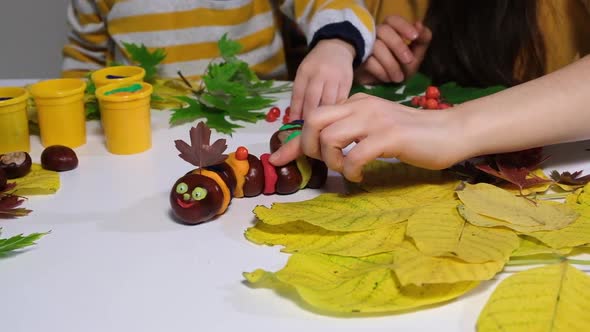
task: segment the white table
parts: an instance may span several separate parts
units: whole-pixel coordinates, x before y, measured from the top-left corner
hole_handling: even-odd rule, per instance
[[[188,125],[169,128],[169,111],[153,111],[153,149],[141,154],[128,156],[110,155],[105,148],[99,122],[88,122],[88,144],[76,150],[81,162],[76,170],[61,174],[62,187],[55,196],[32,196],[24,205],[34,211],[22,219],[0,221],[4,237],[25,233],[51,231],[36,247],[0,260],[0,330],[14,332],[27,331],[86,332],[126,331],[284,331],[361,331],[372,330],[395,331],[473,331],[477,317],[498,281],[484,282],[474,291],[454,302],[413,313],[355,318],[341,318],[322,316],[306,310],[293,301],[281,297],[270,290],[250,288],[243,280],[242,272],[262,268],[273,271],[280,269],[289,257],[275,248],[258,246],[247,241],[242,234],[254,221],[252,210],[256,205],[282,201],[297,201],[315,197],[321,190],[305,190],[289,196],[262,196],[233,200],[226,214],[212,222],[196,226],[186,226],[174,222],[169,215],[168,195],[173,182],[192,167],[177,156],[173,139],[188,139]],[[547,148],[546,152],[554,157],[545,164],[547,169],[574,170],[589,169],[590,141]],[[280,121],[270,124],[263,121],[238,131],[228,142],[228,151],[234,151],[238,145],[245,145],[256,156],[268,151],[268,138],[280,125]],[[340,177],[332,173],[324,191],[339,191],[343,189]],[[31,156],[38,163],[42,149],[37,137],[33,137]],[[23,80],[3,80],[0,85],[24,85]],[[284,109],[288,101],[286,96],[278,105]],[[510,272],[503,272],[498,279],[506,277]]]

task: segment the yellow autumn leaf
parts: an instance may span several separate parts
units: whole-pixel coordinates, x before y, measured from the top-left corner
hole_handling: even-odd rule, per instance
[[[477,327],[477,332],[498,331],[516,332],[535,331],[590,331],[590,297],[585,296],[590,288],[590,277],[567,263],[561,263],[533,269],[514,274],[499,284],[479,316]]]
[[[363,169],[363,179],[359,186],[364,190],[370,192],[380,192],[395,196],[401,196],[422,203],[427,201],[438,200],[451,199],[455,196],[454,192],[460,182],[445,172],[428,170],[401,163],[394,163],[377,160],[366,165]]]
[[[558,230],[550,231],[527,232],[524,234],[535,238],[553,248],[559,248],[574,247],[590,243],[590,205],[582,204],[565,204],[577,212],[579,216],[575,221],[566,227]]]
[[[401,284],[405,286],[411,284],[417,285],[447,283],[454,283],[464,281],[474,281],[489,280],[502,270],[506,261],[495,261],[483,263],[467,263],[456,259],[444,257],[433,257],[425,255],[421,252],[409,242],[404,242],[395,250],[392,253],[394,257],[392,266]]]
[[[538,241],[533,238],[523,237],[521,240],[520,246],[512,253],[511,257],[520,257],[542,255],[559,255],[561,256],[570,254],[574,248],[569,247],[563,248],[558,249],[552,248]]]
[[[33,195],[43,195],[54,194],[60,189],[60,175],[56,172],[43,169],[40,164],[32,164],[30,172],[26,176],[12,180],[9,180],[9,183],[16,183],[16,188],[12,193],[16,195],[26,196]]]
[[[355,195],[345,196],[334,194],[323,194],[311,200],[289,203],[274,203],[271,208],[257,206],[254,210],[255,215],[265,223],[271,225],[277,225],[297,221],[304,221],[310,224],[332,231],[362,231],[392,226],[393,224],[405,221],[415,211],[415,206],[406,200],[402,198],[377,194],[364,193]]]
[[[521,197],[517,197],[507,191],[489,184],[481,183],[474,185],[467,185],[462,191],[457,191],[457,195],[464,204],[470,210],[483,216],[501,220],[515,225],[522,226],[538,227],[547,230],[559,229],[564,227],[576,220],[578,214],[572,209],[564,204],[556,204],[552,202],[539,201],[535,204]]]
[[[395,275],[390,268],[392,258],[391,254],[382,254],[359,258],[326,255],[322,254],[294,254],[283,269],[275,273],[258,270],[243,275],[251,283],[269,287],[276,288],[278,281],[294,288],[302,299],[314,307],[323,311],[338,313],[372,313],[393,312],[413,309],[446,301],[459,297],[477,286],[478,282],[462,282],[451,284],[428,285],[421,287],[415,286],[401,287]]]
[[[476,226],[489,228],[490,227],[496,228],[501,227],[512,229],[518,232],[525,234],[531,232],[543,230],[547,228],[546,225],[521,225],[515,224],[494,218],[479,214],[463,205],[458,205],[458,211],[461,216],[471,224]]]
[[[302,253],[313,252],[345,256],[362,257],[391,251],[404,240],[406,229],[406,223],[399,223],[389,227],[357,232],[334,232],[301,221],[278,225],[270,225],[260,222],[246,231],[245,235],[247,239],[257,244],[276,245],[284,246],[283,252],[291,253],[298,252]]]
[[[577,202],[580,204],[590,205],[590,183],[583,187],[583,189],[576,191],[575,194],[577,194]]]
[[[513,232],[505,229],[485,228],[477,227],[465,222],[457,210],[457,201],[444,201],[427,205],[413,214],[408,220],[407,235],[412,238],[418,249],[425,254],[431,256],[445,256],[454,257],[470,263],[481,263],[491,261],[506,261],[510,255],[519,245],[519,237]]]

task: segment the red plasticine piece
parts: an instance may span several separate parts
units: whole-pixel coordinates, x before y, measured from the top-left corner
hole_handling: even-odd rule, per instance
[[[265,181],[263,193],[266,195],[274,194],[276,185],[278,178],[275,167],[271,164],[270,164],[269,160],[270,154],[266,153],[259,156],[262,163],[264,171],[264,177]]]

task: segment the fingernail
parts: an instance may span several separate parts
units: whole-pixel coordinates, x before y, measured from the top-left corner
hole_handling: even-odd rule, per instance
[[[413,54],[409,51],[405,51],[402,55],[402,61],[407,64],[413,61],[414,59]]]
[[[419,32],[415,32],[410,36],[411,40],[413,40],[417,39],[419,34],[417,33]]]

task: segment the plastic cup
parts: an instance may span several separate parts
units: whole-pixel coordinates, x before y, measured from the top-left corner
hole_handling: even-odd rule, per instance
[[[0,87],[0,154],[5,153],[22,151],[30,152],[30,142],[28,120],[26,107],[27,107],[28,92],[24,88],[16,87]]]
[[[114,154],[133,154],[142,152],[151,148],[151,134],[150,97],[153,90],[152,85],[142,82],[140,83],[118,83],[107,85],[97,89],[96,94],[101,112],[101,119],[108,151]],[[135,84],[140,85],[142,90],[129,93],[128,92],[108,94],[114,90],[128,87]]]
[[[45,147],[53,145],[63,145],[73,148],[80,146],[86,143],[86,127],[84,101],[84,92],[87,84],[81,79],[54,79],[40,82],[31,86],[31,93],[34,98],[38,112],[40,130],[41,132],[41,142]]]
[[[97,88],[111,84],[118,83],[137,83],[142,82],[145,75],[145,71],[143,68],[136,66],[115,66],[111,67],[108,67],[95,71],[91,74],[91,78]]]

